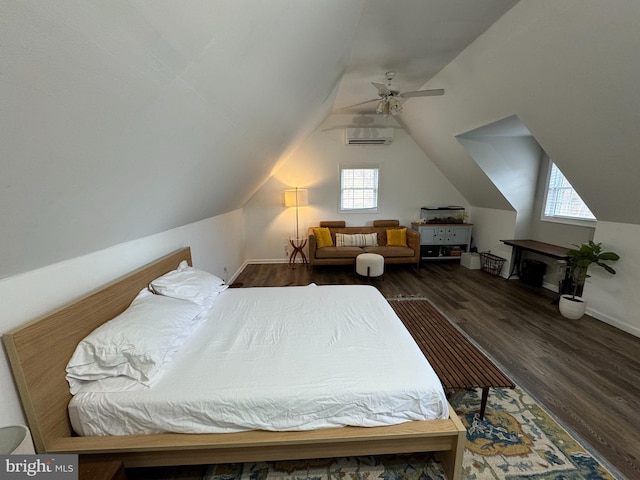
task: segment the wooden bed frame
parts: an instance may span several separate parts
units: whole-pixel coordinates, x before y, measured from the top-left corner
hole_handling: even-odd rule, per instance
[[[94,329],[124,311],[139,291],[159,276],[176,268],[180,261],[186,260],[191,264],[191,251],[187,246],[138,269],[67,305],[5,334],[3,339],[37,452],[42,453],[77,454],[97,460],[121,460],[128,467],[222,463],[419,452],[437,452],[448,479],[455,480],[460,478],[466,430],[453,410],[448,420],[419,421],[384,427],[346,427],[297,432],[254,431],[222,434],[163,434],[93,437],[77,437],[72,430],[67,409],[71,397],[65,375],[65,368],[78,343]]]

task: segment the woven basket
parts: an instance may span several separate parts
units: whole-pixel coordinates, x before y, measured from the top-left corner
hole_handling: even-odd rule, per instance
[[[480,253],[481,265],[481,270],[494,275],[500,275],[501,271],[506,259],[492,254],[487,252]]]

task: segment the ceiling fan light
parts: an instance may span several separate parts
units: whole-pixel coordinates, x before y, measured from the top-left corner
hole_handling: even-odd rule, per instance
[[[388,105],[389,113],[392,115],[398,115],[402,113],[402,105],[396,100],[392,98],[388,100]]]

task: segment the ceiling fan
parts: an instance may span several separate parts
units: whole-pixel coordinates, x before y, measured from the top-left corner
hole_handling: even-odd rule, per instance
[[[444,89],[434,89],[402,92],[392,87],[391,82],[395,76],[395,72],[385,72],[387,84],[372,82],[378,91],[379,98],[372,99],[343,108],[343,110],[366,104],[372,102],[378,102],[376,113],[388,115],[399,115],[402,111],[402,106],[398,100],[400,98],[406,98],[428,96],[438,96],[444,94]]]

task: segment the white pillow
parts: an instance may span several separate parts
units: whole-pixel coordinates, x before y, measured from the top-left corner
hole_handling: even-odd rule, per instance
[[[336,233],[336,247],[359,247],[378,246],[377,233],[361,234],[346,234]]]
[[[216,296],[228,287],[222,279],[210,273],[190,267],[186,262],[181,262],[177,270],[172,271],[154,280],[150,284],[150,289],[156,294],[184,300],[190,301],[199,305],[211,305],[215,299]]]
[[[124,312],[113,319],[100,326],[79,343],[67,366],[67,378],[73,395],[87,382],[112,377],[127,377],[147,385],[157,379],[166,364],[201,323],[193,320],[205,309],[201,306],[187,301],[141,292]]]

